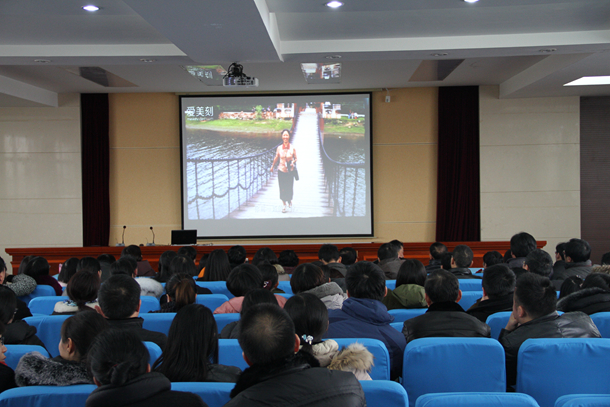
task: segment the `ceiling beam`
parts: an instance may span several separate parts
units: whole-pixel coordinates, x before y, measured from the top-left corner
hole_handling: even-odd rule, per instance
[[[58,107],[58,94],[47,90],[12,79],[4,76],[0,76],[0,94],[2,94],[32,102],[42,105],[54,107]]]

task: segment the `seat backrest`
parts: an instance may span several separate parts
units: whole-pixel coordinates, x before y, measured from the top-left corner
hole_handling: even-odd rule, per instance
[[[394,290],[396,287],[396,280],[386,280],[386,287],[389,289]]]
[[[464,310],[468,310],[474,303],[483,296],[483,295],[482,291],[462,291],[462,297],[458,303]]]
[[[511,311],[507,311],[503,312],[499,312],[492,314],[487,318],[486,323],[490,326],[491,330],[491,338],[498,339],[501,332],[501,330],[505,328],[512,313]]]
[[[140,296],[141,303],[140,310],[140,314],[144,314],[149,312],[151,311],[155,311],[160,309],[160,304],[159,300],[155,297],[151,296]]]
[[[219,339],[219,364],[231,366],[236,366],[242,369],[242,370],[247,369],[248,365],[243,358],[242,354],[242,350],[239,344],[237,339]]]
[[[290,281],[279,281],[278,284],[278,288],[283,291],[287,294],[294,294],[290,285]]]
[[[518,353],[517,376],[516,388],[518,392],[528,394],[535,398],[541,407],[553,407],[556,401],[560,396],[579,393],[598,394],[610,394],[610,339],[596,338],[543,338],[541,339],[527,339],[521,346]]]
[[[374,356],[374,365],[370,373],[371,378],[375,380],[390,380],[390,370],[391,364],[388,350],[385,344],[381,340],[366,338],[330,338],[335,340],[338,344],[340,349],[356,342],[360,343],[366,347]]]
[[[234,298],[234,295],[227,289],[226,285],[226,281],[196,281],[196,284],[201,287],[207,288],[214,294],[222,294],[226,295],[229,299]]]
[[[27,353],[34,352],[38,352],[44,356],[49,357],[47,350],[40,346],[36,345],[5,345],[7,349],[7,352],[5,352],[6,359],[5,360],[6,364],[14,370],[16,367],[21,357]]]
[[[565,395],[558,398],[555,403],[555,407],[599,407],[610,406],[610,395],[592,394],[572,394],[570,395]]]
[[[149,353],[149,363],[151,367],[152,367],[155,361],[161,356],[162,352],[161,348],[156,344],[154,342],[144,341],[143,342],[147,349]]]
[[[87,398],[96,386],[88,383],[87,385],[55,386],[33,386],[13,388],[0,393],[0,407],[21,407],[25,406],[32,407],[55,407],[78,406],[84,406]]]
[[[601,312],[590,315],[590,316],[593,321],[597,327],[603,339],[604,338],[610,338],[610,312]]]
[[[404,326],[404,322],[392,322],[394,323],[390,323],[390,327],[391,326],[395,329],[400,332],[402,332],[403,326]]]
[[[54,288],[50,286],[46,285],[37,285],[34,291],[28,295],[17,297],[23,301],[27,304],[34,298],[44,296],[57,296]]]
[[[221,332],[224,327],[228,324],[232,322],[237,321],[241,318],[239,313],[226,313],[224,314],[214,314],[214,318],[215,318],[217,324],[217,328],[218,332]]]
[[[478,291],[482,292],[482,279],[476,279],[472,278],[474,279],[459,279],[459,285],[460,289],[462,292],[469,291]]]
[[[409,398],[405,390],[399,383],[387,380],[366,380],[360,382],[361,385],[365,394],[367,405],[373,407],[377,406],[390,407],[404,407],[408,405]]]
[[[225,302],[229,300],[227,296],[223,294],[201,294],[196,296],[196,303],[203,305],[213,311]]]
[[[526,394],[514,393],[482,392],[471,393],[458,392],[454,393],[431,393],[420,396],[417,400],[415,406],[418,407],[539,407],[535,399]]]
[[[166,335],[168,335],[171,324],[176,314],[177,313],[150,313],[146,314],[139,314],[144,320],[142,328],[149,330],[163,333]]]
[[[36,334],[41,341],[43,342],[51,357],[55,357],[59,355],[58,347],[61,337],[61,327],[64,321],[72,315],[40,315],[31,317],[24,318],[24,320],[28,325],[36,327]]]
[[[394,323],[403,322],[407,320],[424,314],[428,309],[426,308],[416,308],[412,309],[393,309],[388,311],[390,315],[394,316]]]
[[[288,293],[277,293],[276,295],[282,296],[283,297],[287,299],[288,299],[295,295],[294,294]]]
[[[198,394],[209,407],[223,407],[230,399],[230,393],[235,385],[234,383],[212,382],[173,382],[171,385],[171,389],[175,391],[189,392]]]
[[[42,296],[40,297],[36,297],[31,299],[28,306],[33,316],[36,315],[50,315],[53,313],[56,302],[61,302],[66,300],[69,298],[66,296]]]
[[[450,338],[423,338],[414,340],[408,343],[404,353],[403,368],[403,384],[409,396],[410,406],[413,407],[418,397],[423,394],[445,392],[506,392],[505,354],[503,347],[496,340],[488,338],[474,338],[452,337]]]

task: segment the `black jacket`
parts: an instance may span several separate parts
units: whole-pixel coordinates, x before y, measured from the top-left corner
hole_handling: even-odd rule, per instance
[[[366,405],[364,393],[360,384],[352,373],[311,366],[308,361],[300,352],[294,356],[273,365],[254,365],[243,372],[231,394],[232,399],[224,407],[245,406],[286,407],[284,406],[299,407],[309,406],[322,407],[362,407]]]
[[[6,330],[3,336],[6,344],[36,345],[38,345],[46,348],[44,343],[36,336],[36,327],[28,325],[25,321],[21,320],[6,325]]]
[[[610,311],[610,292],[598,287],[592,287],[590,288],[582,289],[567,296],[561,299],[557,303],[557,309],[564,312],[579,311],[583,312],[589,315],[599,312],[606,312]]]
[[[13,369],[6,365],[5,365],[3,361],[0,365],[0,392],[16,387],[16,385],[14,376],[15,376]]]
[[[564,268],[556,273],[554,272],[551,278],[554,280],[564,280],[569,277],[574,276],[578,276],[584,280],[586,276],[590,273],[592,269],[590,260],[585,262],[575,263],[565,263]]]
[[[144,322],[143,318],[137,317],[135,318],[131,318],[119,320],[115,320],[109,319],[107,320],[110,326],[122,329],[126,329],[133,330],[139,336],[142,341],[148,341],[156,343],[163,351],[167,341],[167,336],[163,333],[147,330],[142,328],[143,322]]]
[[[470,269],[468,268],[453,268],[449,270],[448,271],[455,275],[458,279],[482,279],[482,277],[480,276],[473,275]]]
[[[65,386],[79,384],[93,384],[92,378],[89,374],[85,363],[71,361],[63,359],[60,355],[51,359],[45,357],[37,352],[31,352],[22,356],[15,370],[15,381],[20,386],[48,385],[59,386]]]
[[[574,312],[566,313],[560,316],[555,312],[535,319],[519,326],[512,331],[502,330],[499,337],[500,342],[504,348],[506,359],[506,368],[507,386],[516,385],[517,365],[517,357],[520,346],[526,340],[532,338],[599,338],[601,336],[597,328],[589,316],[581,312]]]
[[[442,302],[431,304],[426,314],[404,321],[402,333],[404,334],[407,343],[415,339],[427,337],[490,337],[490,327],[473,316],[467,314],[460,305],[454,302]]]
[[[429,273],[432,271],[436,270],[441,269],[441,260],[433,259],[431,259],[428,265],[425,266],[426,272]]]
[[[478,301],[469,308],[466,312],[471,315],[483,322],[486,322],[487,318],[494,313],[508,311],[512,311],[513,301],[513,293],[508,294],[508,295],[494,299],[490,299],[482,301]]]
[[[152,372],[142,375],[122,386],[104,385],[94,390],[87,399],[86,403],[86,407],[105,407],[109,406],[118,407],[166,407],[170,406],[189,407],[208,407],[197,394],[186,392],[171,391],[171,382],[161,374]]]

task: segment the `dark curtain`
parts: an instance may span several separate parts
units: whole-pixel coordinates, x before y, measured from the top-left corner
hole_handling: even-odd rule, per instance
[[[480,207],[479,162],[479,96],[478,87],[474,86],[466,87],[439,87],[438,106],[438,177],[436,235],[436,241],[480,241]]]
[[[83,224],[83,246],[107,246],[109,241],[110,225],[109,192],[109,107],[107,94],[81,94],[81,138],[82,180]]]

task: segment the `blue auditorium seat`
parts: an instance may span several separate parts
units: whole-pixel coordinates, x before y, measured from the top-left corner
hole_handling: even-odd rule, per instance
[[[603,338],[610,338],[610,312],[600,312],[590,315],[590,316],[593,321],[594,322]]]
[[[459,283],[460,289],[462,292],[467,291],[481,291],[482,293],[482,279],[459,279]]]
[[[407,320],[424,314],[429,308],[415,308],[413,309],[394,309],[388,311],[390,315],[394,316],[394,323],[403,322]]]
[[[209,407],[223,407],[230,399],[230,393],[235,385],[234,383],[212,382],[175,382],[171,384],[171,389],[175,391],[191,392],[199,395]]]
[[[203,305],[210,309],[212,312],[221,305],[230,299],[224,294],[201,294],[196,296],[196,303]]]
[[[290,293],[277,293],[276,295],[282,296],[283,297],[287,299],[291,298],[294,295]]]
[[[560,396],[579,393],[596,394],[610,394],[610,339],[598,338],[546,338],[544,339],[528,339],[520,347],[518,355],[517,378],[516,388],[518,392],[528,394],[535,398],[541,407],[553,407],[556,401]]]
[[[53,313],[56,302],[61,302],[66,300],[69,298],[66,296],[42,296],[40,297],[36,297],[31,299],[28,306],[33,316],[36,315],[50,315]]]
[[[290,285],[290,281],[279,281],[278,285],[278,289],[282,290],[283,291],[287,294],[294,294]]]
[[[488,338],[463,338],[423,338],[414,340],[408,343],[404,353],[403,366],[403,384],[409,396],[410,406],[413,407],[418,397],[423,394],[445,392],[506,392],[505,356],[503,347],[496,340]]]
[[[34,298],[44,296],[57,296],[54,288],[50,286],[46,285],[37,285],[34,291],[28,295],[17,297],[26,303],[26,305]]]
[[[237,321],[241,318],[239,313],[226,313],[224,314],[214,314],[214,318],[215,318],[217,324],[217,328],[218,332],[221,332],[224,327],[228,324],[232,322]]]
[[[386,280],[386,287],[389,289],[394,290],[396,287],[396,280]]]
[[[458,303],[464,310],[468,310],[472,305],[476,303],[476,301],[480,299],[483,295],[482,291],[462,291],[462,297]]]
[[[168,335],[171,324],[176,314],[177,313],[149,313],[145,314],[139,314],[144,320],[142,328],[149,330],[163,333],[166,335]]]
[[[486,323],[490,326],[491,330],[491,337],[498,340],[501,330],[505,328],[512,313],[510,310],[505,312],[498,312],[491,315],[487,318]]]
[[[59,355],[58,347],[61,337],[61,327],[64,321],[72,315],[38,315],[40,316],[35,316],[24,318],[24,320],[28,325],[36,327],[38,337],[43,342],[51,357],[55,357]]]
[[[95,385],[89,384],[87,385],[55,386],[33,386],[13,388],[0,393],[0,407],[61,407],[84,406],[87,398],[96,387]]]
[[[16,367],[21,357],[27,353],[34,352],[38,352],[44,356],[49,358],[49,355],[46,349],[40,346],[36,345],[5,345],[7,349],[5,353],[6,358],[5,363],[14,370]]]
[[[367,404],[367,407],[406,407],[409,403],[409,399],[407,394],[403,387],[399,383],[387,380],[367,380],[360,382],[364,392]]]
[[[374,356],[374,365],[370,373],[371,378],[374,380],[390,380],[390,370],[391,364],[388,350],[384,343],[380,340],[367,338],[330,338],[335,340],[338,344],[340,349],[356,342],[363,344]]]
[[[555,407],[606,407],[610,406],[610,394],[603,395],[599,394],[573,394],[569,395],[565,395],[558,398],[555,403]]]
[[[226,281],[196,281],[196,284],[201,287],[207,288],[214,294],[224,294],[230,299],[235,296],[227,289],[226,285]]]
[[[404,322],[392,322],[394,323],[390,323],[390,327],[391,326],[395,329],[400,332],[402,332],[403,326],[404,326]]]
[[[144,314],[149,312],[150,311],[155,311],[160,309],[160,303],[158,299],[152,296],[142,296],[140,297],[141,303],[140,310],[140,314]]]
[[[415,407],[539,407],[538,403],[530,396],[525,394],[517,393],[484,392],[478,393],[461,393],[433,393],[425,394],[419,397],[416,402]]]
[[[237,339],[219,339],[219,364],[231,366],[236,366],[242,369],[242,370],[247,369],[248,365],[243,358],[242,354],[242,350],[239,344]]]
[[[160,357],[162,353],[162,349],[156,344],[154,342],[144,341],[143,342],[147,349],[149,353],[149,363],[151,367],[152,367],[155,361]]]

